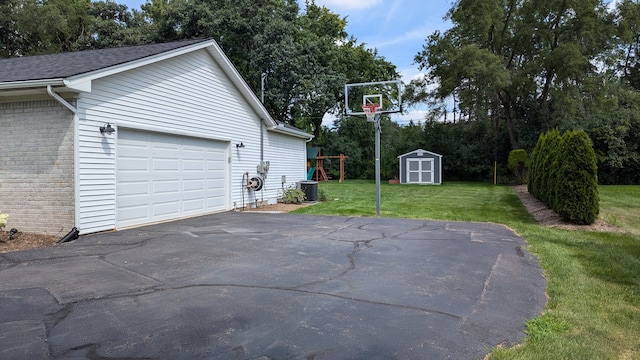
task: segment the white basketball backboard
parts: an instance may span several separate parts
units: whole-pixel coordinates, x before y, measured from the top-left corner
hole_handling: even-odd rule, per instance
[[[346,115],[365,115],[361,105],[376,103],[380,105],[378,112],[381,114],[402,112],[402,82],[398,80],[391,81],[345,84],[345,111]]]

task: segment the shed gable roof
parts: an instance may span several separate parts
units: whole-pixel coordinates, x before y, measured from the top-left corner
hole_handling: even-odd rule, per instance
[[[443,155],[439,154],[421,149],[416,149],[416,150],[397,156],[397,158],[400,158],[405,157],[408,155],[415,154],[420,152],[432,155],[441,158],[442,156]]]
[[[64,78],[80,75],[145,58],[210,40],[206,39],[198,39],[167,43],[152,44],[115,48],[101,49],[81,51],[0,59],[0,82],[10,82]]]

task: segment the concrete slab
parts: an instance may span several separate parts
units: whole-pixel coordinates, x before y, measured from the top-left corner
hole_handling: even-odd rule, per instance
[[[116,232],[84,236],[74,242],[48,249],[0,255],[0,306],[22,316],[0,314],[0,357],[15,359],[49,358],[248,359],[478,359],[497,344],[514,345],[524,336],[524,321],[537,315],[545,304],[545,283],[536,259],[527,252],[525,242],[502,225],[375,218],[323,217],[282,214],[229,212]]]

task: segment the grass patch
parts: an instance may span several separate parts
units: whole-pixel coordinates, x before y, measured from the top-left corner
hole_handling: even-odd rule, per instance
[[[600,197],[600,217],[611,224],[625,229],[636,235],[640,235],[640,186],[627,186],[609,185],[599,187]]]
[[[446,183],[439,186],[409,185],[397,185],[381,184],[381,216],[402,218],[507,223],[515,220],[532,225],[535,221],[522,206],[517,196],[509,187],[478,183]],[[319,184],[319,188],[326,192],[329,201],[299,210],[300,213],[324,215],[328,214],[346,216],[375,216],[376,196],[375,183],[370,181],[363,181],[354,180],[341,183],[332,182]]]
[[[527,323],[527,337],[521,345],[509,349],[497,347],[490,355],[490,359],[640,359],[640,208],[640,186],[604,186],[600,188],[602,218],[615,220],[614,225],[625,229],[626,233],[603,233],[554,229],[538,225],[522,206],[516,194],[510,187],[473,183],[446,183],[440,186],[398,185],[381,184],[381,215],[387,217],[463,221],[495,222],[507,225],[527,240],[531,251],[539,257],[547,282],[548,303],[543,313]],[[375,184],[370,181],[349,181],[342,183],[321,183],[320,187],[326,192],[329,201],[295,211],[301,213],[324,215],[375,216]]]

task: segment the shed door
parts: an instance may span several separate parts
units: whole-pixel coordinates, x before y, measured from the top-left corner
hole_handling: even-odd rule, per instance
[[[426,183],[430,184],[433,183],[434,175],[434,159],[431,158],[427,159],[422,159],[409,158],[407,161],[407,172],[406,177],[408,183]]]
[[[117,224],[118,228],[174,219],[224,210],[228,210],[227,143],[204,139],[123,129],[118,131],[117,162]]]

